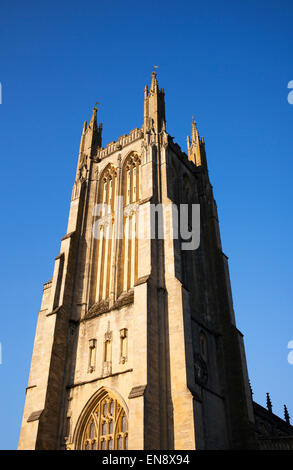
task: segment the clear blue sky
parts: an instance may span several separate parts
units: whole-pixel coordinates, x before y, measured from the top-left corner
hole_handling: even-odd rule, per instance
[[[166,92],[167,130],[186,151],[186,135],[190,133],[192,114],[198,122],[200,132],[205,138],[210,175],[218,207],[224,252],[229,256],[233,295],[238,327],[244,334],[249,371],[256,401],[264,405],[266,392],[270,391],[275,412],[281,415],[284,402],[293,418],[292,378],[293,365],[289,365],[287,343],[293,339],[292,316],[292,237],[293,106],[287,102],[287,83],[293,79],[293,42],[292,31],[293,5],[291,1],[246,0],[166,1],[57,1],[43,2],[27,1],[2,2],[0,38],[0,79],[3,91],[3,102],[0,106],[1,198],[2,229],[0,233],[2,309],[0,336],[3,363],[0,367],[0,448],[16,449],[23,409],[38,311],[40,307],[43,283],[51,279],[54,258],[59,252],[60,240],[66,231],[69,204],[76,166],[79,141],[84,119],[90,119],[92,108],[96,101],[101,102],[100,118],[104,124],[103,145],[143,123],[143,86],[150,83],[152,65],[159,65],[159,84]]]

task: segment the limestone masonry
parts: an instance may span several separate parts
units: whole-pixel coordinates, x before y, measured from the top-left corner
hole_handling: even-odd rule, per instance
[[[236,327],[231,294],[227,257],[222,250],[216,204],[208,173],[204,139],[199,136],[196,123],[192,121],[192,136],[187,140],[188,156],[183,152],[166,130],[164,90],[159,88],[155,71],[149,88],[144,89],[144,124],[102,148],[102,125],[97,123],[97,110],[96,106],[89,124],[84,123],[70,208],[67,233],[62,239],[60,253],[56,256],[52,280],[44,284],[41,308],[39,313],[19,444],[19,449],[242,449],[292,446],[292,427],[287,423],[253,402],[249,383],[242,335]],[[138,206],[150,211],[151,204],[200,204],[200,247],[191,251],[182,250],[181,239],[173,239],[174,222],[172,212],[157,216],[164,230],[164,238],[137,238]],[[98,203],[111,208],[110,215],[104,210],[97,214],[94,209]],[[93,225],[98,221],[99,237],[93,236]],[[123,196],[123,206],[117,206],[117,196]]]

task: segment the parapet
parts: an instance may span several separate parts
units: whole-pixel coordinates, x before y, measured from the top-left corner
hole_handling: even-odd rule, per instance
[[[119,137],[117,141],[113,141],[107,144],[108,145],[104,148],[98,149],[96,157],[99,159],[102,159],[117,151],[117,150],[121,150],[122,148],[143,137],[143,130],[140,128],[134,128],[128,135],[124,134]]]

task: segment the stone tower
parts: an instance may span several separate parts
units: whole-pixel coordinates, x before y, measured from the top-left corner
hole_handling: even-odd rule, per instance
[[[61,242],[60,252],[56,258],[52,279],[44,285],[42,304],[39,314],[19,445],[19,449],[236,449],[253,447],[253,412],[242,335],[236,327],[230,286],[227,257],[222,251],[216,205],[208,174],[204,140],[199,137],[196,122],[192,121],[192,136],[188,141],[188,157],[166,131],[164,90],[159,88],[155,71],[153,72],[150,91],[146,85],[144,92],[144,125],[102,148],[102,125],[97,124],[96,106],[89,124],[84,123],[70,208],[67,232]],[[156,211],[155,216],[149,216],[155,204],[178,209],[183,203],[189,207],[188,224],[192,204],[200,205],[200,244],[197,249],[185,250],[182,235],[176,236],[176,211]],[[142,212],[148,229],[154,236],[136,236]]]

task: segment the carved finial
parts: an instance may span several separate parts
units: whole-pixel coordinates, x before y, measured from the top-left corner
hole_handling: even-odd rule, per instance
[[[98,110],[97,105],[100,103],[96,102],[94,107],[93,108],[93,112],[92,116],[91,121],[92,122],[97,120],[97,112]]]
[[[269,393],[266,393],[266,403],[268,411],[272,413],[272,404]]]
[[[97,119],[97,109],[96,104],[93,108],[93,112],[92,115],[89,125],[89,127],[93,128],[92,127],[93,123],[96,123]]]
[[[284,405],[284,416],[286,423],[290,425],[290,416],[286,405]]]
[[[187,144],[188,156],[190,153],[190,138],[191,137],[187,136]]]
[[[152,76],[150,88],[148,94],[148,89],[145,85],[144,94],[144,132],[151,133],[159,133],[165,130],[165,98],[164,91],[159,89],[156,71],[154,70],[152,72]],[[153,66],[154,69],[159,66]]]
[[[150,91],[154,93],[158,93],[159,90],[158,87],[157,77],[156,79],[157,74],[155,70],[153,70],[152,75],[152,79],[151,84]],[[152,67],[156,67],[158,66],[154,66]]]
[[[192,140],[197,146],[199,143],[199,136],[196,124],[196,120],[195,122],[194,117],[192,117]]]
[[[192,128],[191,141],[189,137],[187,138],[188,158],[197,166],[201,166],[202,164],[202,158],[200,146],[199,134],[197,129],[196,122],[194,119],[194,116],[192,116]]]

